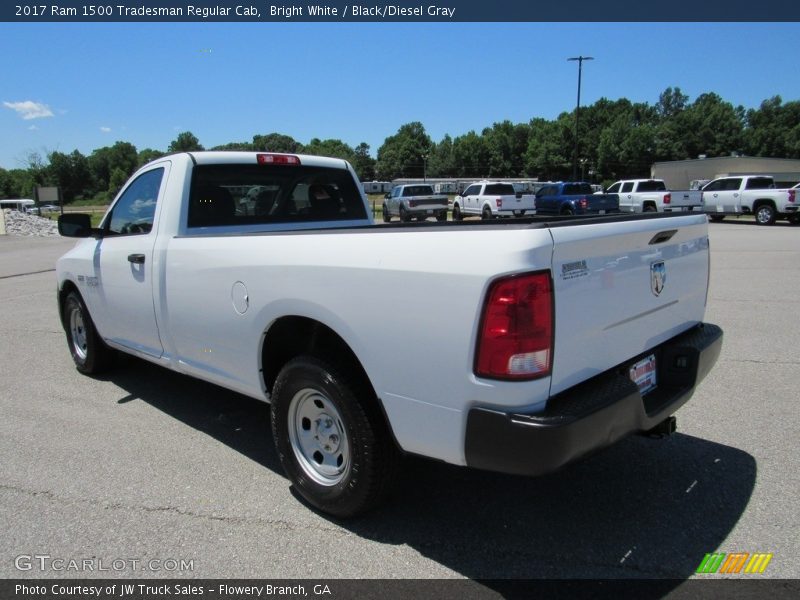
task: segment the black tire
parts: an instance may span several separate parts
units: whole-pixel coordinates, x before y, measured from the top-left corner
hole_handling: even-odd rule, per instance
[[[439,213],[436,216],[437,221],[442,222],[448,221],[447,220],[447,211],[443,211]]]
[[[72,291],[67,296],[62,307],[62,317],[68,345],[72,358],[78,371],[85,374],[97,374],[109,369],[113,364],[115,352],[104,343],[98,334],[86,306],[78,292]]]
[[[788,218],[789,223],[792,225],[799,225],[800,223],[800,215],[793,215]]]
[[[382,218],[384,223],[389,223],[391,220],[391,216],[389,213],[388,208],[385,203],[382,206]]]
[[[574,215],[574,211],[572,207],[570,206],[565,206],[561,211],[561,215],[566,216],[570,216]]]
[[[777,215],[774,207],[771,204],[765,203],[757,206],[754,212],[756,223],[759,225],[774,225]]]
[[[491,208],[488,206],[484,206],[482,210],[481,217],[484,220],[489,220],[493,218]]]
[[[454,221],[462,221],[464,217],[458,204],[454,204],[453,211],[453,217],[452,217]]]
[[[402,204],[401,204],[399,208],[399,216],[401,221],[406,223],[411,221],[411,216]]]
[[[725,216],[723,215],[710,215],[709,217],[712,222],[721,222],[724,220]]]
[[[378,505],[388,493],[396,471],[398,453],[378,406],[366,398],[362,388],[326,362],[310,356],[300,356],[289,361],[279,373],[273,390],[271,410],[273,436],[280,461],[288,477],[298,493],[311,505],[335,517],[352,517],[363,513]]]
[[[651,204],[646,204],[643,208],[643,212],[647,213],[652,212],[657,212],[657,209],[655,205]]]

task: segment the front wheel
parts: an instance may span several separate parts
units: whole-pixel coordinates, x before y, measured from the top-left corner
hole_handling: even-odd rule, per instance
[[[387,205],[384,203],[382,207],[382,218],[384,223],[389,223],[391,220],[391,216],[388,209]]]
[[[755,212],[755,219],[757,224],[762,225],[773,225],[776,219],[776,212],[772,205],[768,204],[763,204],[758,206]]]
[[[356,395],[359,387],[327,363],[311,356],[300,356],[288,362],[278,375],[273,391],[271,410],[273,436],[280,461],[288,477],[300,495],[313,506],[336,517],[350,517],[363,513],[378,504],[387,493],[394,474],[397,452],[377,406],[361,403],[370,399]]]
[[[98,334],[87,309],[81,297],[75,290],[67,295],[63,305],[63,321],[65,328],[66,336],[71,355],[77,369],[84,374],[96,374],[108,369],[113,362],[114,351],[105,344]]]
[[[463,220],[463,215],[461,211],[460,205],[456,204],[455,204],[453,208],[453,220],[455,221],[459,221]]]

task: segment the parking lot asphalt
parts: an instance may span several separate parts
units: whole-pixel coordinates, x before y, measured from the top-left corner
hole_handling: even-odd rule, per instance
[[[481,472],[414,458],[407,461],[390,504],[358,520],[340,523],[313,512],[296,498],[281,471],[273,448],[266,405],[133,359],[125,359],[116,370],[100,378],[83,377],[73,367],[55,309],[53,260],[73,243],[59,239],[0,239],[0,407],[0,488],[0,577],[391,578],[691,578],[706,552],[768,552],[774,555],[762,578],[800,578],[800,497],[797,432],[800,428],[797,384],[799,324],[794,308],[800,295],[800,227],[727,222],[710,225],[712,265],[707,321],[723,326],[726,336],[720,361],[689,403],[677,412],[678,432],[665,440],[632,436],[608,450],[555,474],[531,479]],[[24,566],[32,554],[70,560],[126,561],[124,568],[89,572]]]

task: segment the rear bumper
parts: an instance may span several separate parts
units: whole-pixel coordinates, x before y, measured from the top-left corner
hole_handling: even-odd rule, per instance
[[[545,411],[534,414],[523,414],[485,408],[472,408],[468,416],[465,444],[467,466],[507,473],[525,475],[540,475],[557,469],[595,451],[608,446],[631,433],[649,430],[671,415],[691,397],[697,385],[711,370],[721,351],[723,331],[715,325],[701,324],[649,351],[656,354],[658,387],[643,397],[636,386],[627,376],[628,363],[601,374],[551,398]]]

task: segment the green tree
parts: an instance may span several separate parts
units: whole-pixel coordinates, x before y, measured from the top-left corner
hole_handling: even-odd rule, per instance
[[[680,134],[684,137],[686,150],[689,157],[694,158],[702,154],[711,157],[727,156],[732,152],[741,150],[743,141],[744,110],[740,108],[735,108],[715,93],[706,93],[700,95],[693,103],[676,117],[679,126]]]
[[[790,158],[800,158],[800,101],[792,101],[784,104],[780,95],[763,101],[758,109],[751,109],[746,112],[746,127],[744,133],[744,150],[747,154],[756,156]]]
[[[118,169],[124,174],[126,179],[136,170],[139,164],[139,157],[135,146],[127,142],[118,141],[112,147],[105,147],[94,150],[88,158],[89,165],[95,184],[94,193],[100,193],[107,197],[109,193],[114,193],[117,188],[111,185],[112,173]]]
[[[433,144],[421,122],[413,122],[401,126],[396,134],[387,138],[379,149],[377,154],[376,171],[380,179],[391,180],[401,177],[414,178],[422,178],[425,173],[425,163],[431,152]]]
[[[79,197],[91,195],[94,185],[88,159],[76,149],[68,155],[60,152],[51,152],[48,157],[49,163],[47,170],[49,182],[59,187],[64,203],[70,203]]]
[[[197,137],[191,132],[187,131],[179,134],[176,139],[171,142],[168,148],[169,153],[201,151],[205,149],[200,143]]]
[[[140,167],[152,161],[162,157],[166,154],[161,151],[148,148],[142,150],[138,152],[137,166]]]
[[[449,178],[456,177],[458,173],[454,151],[453,139],[446,133],[442,140],[432,146],[428,163],[428,174],[432,177],[445,177]]]
[[[568,113],[562,113],[557,121],[550,121],[540,118],[533,119],[529,124],[530,130],[529,141],[525,156],[525,171],[530,176],[537,177],[541,180],[553,180],[566,179],[571,176],[572,165],[573,139],[571,128],[574,124]]]
[[[352,164],[358,175],[361,181],[371,181],[375,179],[375,160],[370,154],[370,147],[367,143],[361,142],[354,150]]]
[[[266,135],[255,135],[253,138],[252,149],[256,151],[284,153],[298,153],[302,152],[303,146],[291,137],[287,135],[275,133],[271,133]]]

